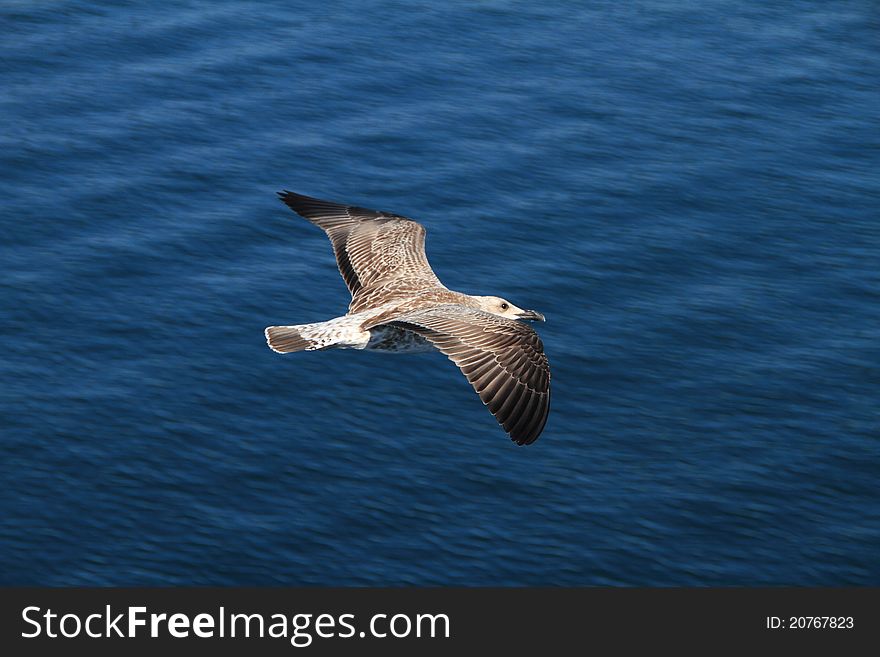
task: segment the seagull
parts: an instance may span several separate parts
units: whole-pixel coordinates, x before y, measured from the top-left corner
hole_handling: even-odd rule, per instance
[[[331,202],[286,191],[277,194],[290,209],[324,231],[330,239],[340,272],[352,296],[347,314],[324,322],[265,328],[265,335],[269,348],[279,353],[336,349],[356,349],[390,353],[412,353],[439,350],[459,367],[484,404],[517,445],[532,444],[543,431],[549,413],[550,370],[540,337],[525,321],[546,321],[543,315],[533,310],[525,310],[498,296],[474,296],[447,289],[431,269],[425,251],[425,229],[420,223],[401,215]]]

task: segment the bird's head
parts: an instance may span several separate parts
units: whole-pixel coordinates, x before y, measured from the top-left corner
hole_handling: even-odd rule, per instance
[[[478,296],[474,297],[479,305],[480,310],[509,319],[516,320],[520,320],[545,321],[544,316],[536,311],[522,309],[503,298],[494,296]]]

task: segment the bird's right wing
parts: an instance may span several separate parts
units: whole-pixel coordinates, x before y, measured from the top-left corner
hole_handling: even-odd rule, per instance
[[[523,323],[457,304],[446,304],[400,316],[386,323],[421,334],[459,367],[490,411],[517,444],[530,444],[536,440],[544,428],[549,412],[550,390],[550,369],[540,338],[531,327]]]
[[[425,252],[425,230],[423,226],[408,218],[390,213],[326,201],[286,191],[279,194],[280,199],[295,212],[325,231],[333,246],[339,270],[352,295],[350,311],[355,312],[368,309],[395,298],[409,297],[422,290],[442,285],[429,265]]]

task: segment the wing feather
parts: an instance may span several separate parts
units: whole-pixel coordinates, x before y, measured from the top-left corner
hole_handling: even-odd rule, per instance
[[[530,326],[458,304],[444,304],[397,317],[386,323],[413,331],[425,337],[459,367],[484,403],[517,444],[530,444],[536,440],[545,426],[549,411],[550,391],[550,371],[541,340]]]
[[[422,225],[406,217],[386,212],[326,201],[286,191],[279,194],[280,199],[295,212],[326,232],[332,244],[340,273],[352,295],[350,312],[357,312],[374,307],[395,298],[404,298],[424,289],[443,287],[431,268],[425,253],[425,230]]]

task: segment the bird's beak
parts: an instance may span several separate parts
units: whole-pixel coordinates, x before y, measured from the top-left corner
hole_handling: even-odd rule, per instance
[[[518,314],[518,318],[523,320],[527,320],[544,322],[545,318],[543,314],[533,310],[526,310],[523,312]]]

